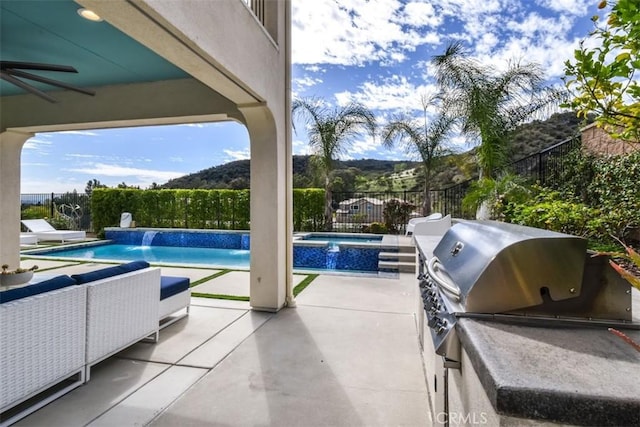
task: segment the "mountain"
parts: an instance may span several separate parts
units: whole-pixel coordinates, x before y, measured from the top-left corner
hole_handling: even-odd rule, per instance
[[[380,191],[419,190],[422,186],[422,179],[419,162],[404,160],[400,161],[369,159],[336,161],[333,177],[334,191]],[[579,130],[584,124],[573,112],[555,114],[543,121],[537,120],[520,126],[512,135],[512,161],[518,160],[578,134]],[[169,181],[159,188],[209,189],[218,188],[240,189],[249,188],[250,160],[240,160],[213,167]],[[463,153],[449,155],[440,160],[434,174],[432,188],[445,188],[451,185],[470,178],[478,173],[474,158],[474,149]],[[313,163],[310,156],[294,155],[293,161],[294,187],[323,187],[322,183],[315,177]]]
[[[173,179],[162,185],[161,188],[190,189],[232,188],[239,189],[249,187],[250,169],[250,160],[238,160]],[[369,159],[336,161],[335,168],[340,171],[349,171],[371,175],[377,175],[392,172],[399,167],[403,169],[416,167],[419,163],[405,160],[400,161]],[[299,187],[313,185],[312,174],[313,168],[310,155],[293,155],[293,175],[300,180],[307,181],[308,185],[299,185]],[[315,186],[321,186],[318,182]]]
[[[538,152],[548,147],[564,140],[578,135],[581,128],[594,120],[588,120],[586,123],[573,112],[566,112],[564,113],[557,113],[543,121],[537,120],[521,125],[514,133],[512,137],[512,161],[516,161],[530,155]]]

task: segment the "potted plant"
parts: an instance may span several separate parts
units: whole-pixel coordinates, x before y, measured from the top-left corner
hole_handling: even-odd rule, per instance
[[[18,285],[23,284],[28,282],[32,279],[34,271],[38,269],[37,264],[28,269],[18,268],[14,270],[9,270],[9,265],[5,264],[1,266],[0,279],[0,286],[5,287],[9,287]]]

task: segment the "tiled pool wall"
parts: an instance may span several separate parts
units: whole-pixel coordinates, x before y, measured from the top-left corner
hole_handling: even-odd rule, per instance
[[[293,260],[294,268],[344,270],[378,272],[378,259],[381,251],[390,252],[397,251],[397,247],[383,246],[378,243],[349,243],[331,244],[319,242],[309,242],[294,240],[293,247]],[[106,238],[116,243],[134,245],[182,246],[229,249],[250,249],[250,238],[248,232],[209,230],[172,230],[107,228],[104,233]]]
[[[378,260],[380,252],[384,249],[378,245],[374,245],[365,247],[363,244],[353,244],[347,243],[336,245],[303,245],[302,243],[294,241],[293,248],[293,263],[295,268],[366,271],[373,272],[378,272]],[[385,252],[392,250],[384,248]]]
[[[235,249],[239,249],[250,250],[250,238],[248,232],[226,231],[222,232],[217,230],[188,230],[174,229],[170,230],[152,229],[133,229],[105,228],[105,238],[120,244],[147,246],[199,247],[204,248]]]

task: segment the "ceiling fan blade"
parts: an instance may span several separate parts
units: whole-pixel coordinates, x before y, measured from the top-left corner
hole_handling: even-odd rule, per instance
[[[75,68],[71,66],[51,64],[14,61],[0,61],[0,69],[4,70],[9,69],[25,69],[34,70],[51,71],[68,72],[79,73]]]
[[[90,90],[77,87],[66,83],[29,73],[14,69],[9,70],[4,70],[11,75],[24,78],[59,87],[82,93],[88,95],[93,96],[95,95],[95,91]]]
[[[21,88],[52,103],[57,103],[57,100],[36,88],[12,76],[3,70],[0,73],[0,78]]]

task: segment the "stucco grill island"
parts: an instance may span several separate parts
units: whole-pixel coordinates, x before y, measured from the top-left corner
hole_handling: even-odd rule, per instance
[[[622,425],[639,421],[640,401],[639,397],[614,396],[620,400],[588,395],[593,391],[565,386],[563,373],[558,370],[557,379],[541,385],[545,392],[536,391],[536,384],[522,384],[529,366],[519,366],[518,355],[509,354],[509,343],[494,343],[491,328],[498,334],[509,328],[509,333],[528,338],[528,328],[546,331],[543,335],[567,334],[566,341],[581,340],[580,333],[601,333],[603,339],[613,339],[609,328],[627,331],[636,338],[640,330],[640,323],[632,321],[630,285],[618,276],[609,265],[607,256],[597,256],[587,251],[586,241],[578,237],[527,227],[490,221],[464,221],[454,225],[441,239],[424,236],[415,237],[419,253],[419,272],[418,279],[422,308],[418,314],[418,324],[426,365],[433,365],[434,378],[426,378],[433,392],[434,415],[441,413],[449,415],[469,412],[461,397],[462,407],[452,410],[458,397],[467,393],[461,386],[470,372],[477,375],[498,417],[531,418],[579,425],[597,419],[597,424]],[[503,366],[511,366],[518,386],[512,387],[495,378],[506,372],[484,372],[493,369],[487,360],[502,359]],[[574,389],[568,401],[599,404],[598,414],[573,408],[562,397],[562,390]],[[553,358],[537,360],[536,350],[532,349],[527,361],[537,369],[552,370]],[[577,366],[571,374],[573,380],[581,376]],[[546,400],[543,393],[554,394],[558,389],[558,394]],[[527,393],[537,397],[525,402]],[[544,372],[531,372],[535,376],[544,377]],[[519,405],[508,405],[509,400]]]

